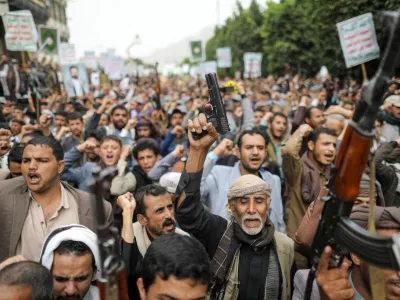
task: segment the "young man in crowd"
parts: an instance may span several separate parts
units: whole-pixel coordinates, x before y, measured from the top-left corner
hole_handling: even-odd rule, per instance
[[[136,181],[134,176],[130,173],[126,173],[127,164],[126,160],[129,154],[129,148],[125,146],[124,149],[119,138],[112,135],[104,137],[101,141],[98,141],[93,138],[89,138],[83,143],[73,148],[65,154],[65,167],[61,177],[64,180],[79,185],[79,189],[86,191],[90,191],[87,184],[93,171],[97,164],[104,167],[117,166],[118,170],[118,175],[112,180],[111,192],[124,193],[135,189]],[[83,158],[84,153],[88,156],[96,154],[100,159],[96,162],[89,160],[80,167],[72,168],[73,163]]]
[[[92,204],[92,195],[76,189],[60,181],[60,176],[64,169],[63,151],[59,142],[50,137],[36,137],[27,142],[23,154],[21,168],[23,176],[0,182],[0,209],[3,213],[0,219],[0,228],[2,228],[0,236],[0,262],[13,255],[21,255],[30,260],[38,261],[45,237],[56,228],[70,224],[81,224],[94,229],[94,222]],[[104,201],[107,223],[112,224],[111,205]]]
[[[133,119],[129,120],[129,116],[128,111],[126,107],[122,105],[116,105],[111,111],[111,125],[107,126],[106,129],[107,135],[114,135],[118,136],[121,140],[123,145],[132,145],[135,135],[133,129],[136,124],[136,120]]]
[[[228,220],[229,216],[226,206],[228,202],[227,197],[230,186],[238,177],[248,174],[252,174],[260,178],[270,185],[272,190],[271,195],[271,203],[269,217],[274,226],[276,231],[285,232],[285,225],[283,219],[283,207],[281,193],[281,182],[279,177],[270,173],[262,168],[264,162],[267,155],[267,148],[269,140],[265,133],[258,130],[247,130],[242,132],[238,139],[237,145],[239,150],[240,161],[231,167],[220,165],[216,165],[218,158],[225,154],[228,154],[232,147],[232,141],[225,139],[211,152],[209,152],[205,161],[201,186],[201,193],[202,201],[209,207],[211,212]]]
[[[336,154],[336,132],[327,128],[319,128],[314,130],[307,124],[302,124],[293,135],[284,142],[282,149],[283,160],[282,167],[286,181],[286,218],[287,232],[289,237],[293,238],[307,210],[309,204],[319,197],[323,191],[330,178],[330,169]],[[299,154],[303,139],[308,138],[308,151],[301,156]],[[308,266],[307,260],[299,256],[296,262],[298,268]]]
[[[177,228],[174,213],[173,201],[169,195],[166,189],[158,185],[152,184],[141,188],[137,191],[134,199],[132,193],[127,193],[118,197],[117,202],[118,206],[122,209],[123,223],[122,231],[123,247],[123,258],[128,271],[129,291],[131,299],[137,299],[137,290],[135,284],[136,280],[140,277],[141,269],[140,269],[143,259],[150,244],[153,240],[164,234],[174,232],[184,235],[188,234]],[[137,222],[131,224],[135,214],[137,217]]]
[[[55,229],[46,239],[40,257],[40,263],[50,271],[53,278],[54,288],[54,299],[61,300],[67,300],[71,299],[78,300],[96,300],[100,297],[96,282],[100,275],[100,257],[96,234],[84,226],[78,225],[68,225]]]
[[[212,278],[209,260],[205,251],[201,244],[193,238],[175,234],[162,236],[154,241],[150,246],[143,261],[142,274],[137,283],[140,293],[140,300],[166,299],[183,300],[195,300],[206,299],[210,283]]]
[[[68,114],[68,128],[71,135],[65,137],[61,139],[61,144],[65,152],[69,151],[72,148],[78,145],[83,142],[83,138],[84,124],[81,114],[80,114],[76,112]]]
[[[160,158],[160,150],[159,146],[155,140],[147,138],[144,138],[138,141],[133,149],[133,155],[138,164],[133,167],[132,172],[136,179],[136,190],[150,184],[154,182],[147,176],[156,163]]]
[[[54,113],[54,125],[55,125],[52,132],[53,136],[57,137],[63,127],[67,126],[68,119],[67,118],[67,114],[63,111],[58,111]]]
[[[293,241],[283,234],[274,230],[274,226],[267,215],[271,201],[271,188],[269,184],[256,175],[248,174],[234,180],[227,194],[228,204],[227,208],[232,217],[232,222],[206,211],[200,200],[200,184],[202,176],[204,162],[210,147],[218,139],[218,134],[212,124],[208,123],[204,114],[200,114],[199,117],[189,122],[189,131],[190,149],[187,163],[178,185],[177,198],[175,202],[176,218],[181,228],[191,234],[201,242],[205,248],[210,259],[212,259],[211,266],[213,276],[210,291],[210,299],[291,299],[291,285],[294,269],[294,256]],[[205,127],[209,134],[197,140],[193,139],[192,133],[201,133]],[[259,145],[254,143],[254,147],[259,151],[266,147],[264,137],[260,138],[264,141]],[[252,161],[251,166],[256,165]]]
[[[267,150],[268,156],[272,161],[276,163],[281,167],[282,163],[282,154],[281,152],[282,144],[284,140],[288,125],[288,121],[286,116],[282,113],[275,113],[270,120],[271,126],[267,130],[270,142],[269,142]]]

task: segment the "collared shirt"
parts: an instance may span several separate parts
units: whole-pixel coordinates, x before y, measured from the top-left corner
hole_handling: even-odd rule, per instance
[[[43,243],[48,234],[59,227],[71,224],[79,224],[78,210],[78,206],[71,193],[68,192],[60,182],[61,190],[61,198],[60,205],[49,220],[46,222],[42,207],[33,197],[30,191],[30,202],[27,216],[23,226],[20,239],[17,248],[16,255],[23,255],[27,260],[40,261],[40,255]]]
[[[83,95],[84,95],[84,90],[82,85],[79,79],[72,78],[72,82],[74,87],[75,95],[79,97]]]

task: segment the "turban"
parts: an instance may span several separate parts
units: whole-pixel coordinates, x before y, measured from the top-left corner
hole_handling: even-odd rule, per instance
[[[271,193],[271,189],[268,183],[267,183],[259,177],[254,175],[244,175],[235,180],[232,184],[228,192],[228,200],[232,200],[238,198],[251,194],[257,193],[261,193],[266,194],[269,199]]]

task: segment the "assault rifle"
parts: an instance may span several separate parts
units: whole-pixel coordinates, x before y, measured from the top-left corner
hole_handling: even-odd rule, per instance
[[[118,230],[110,224],[107,224],[103,203],[103,191],[110,189],[112,180],[117,174],[117,169],[114,167],[109,167],[103,170],[97,166],[93,172],[93,177],[89,183],[90,190],[95,194],[94,210],[96,232],[98,236],[98,241],[101,263],[101,276],[98,280],[97,284],[100,294],[100,300],[128,300],[128,293],[125,267],[122,259],[120,255],[120,242]]]
[[[155,65],[155,74],[156,78],[155,89],[155,93],[156,93],[154,97],[154,101],[156,105],[156,107],[159,111],[161,108],[161,83],[159,78],[158,69],[158,61]]]
[[[371,145],[376,132],[375,121],[391,78],[400,61],[400,12],[385,12],[382,14],[390,28],[390,34],[386,49],[377,72],[370,82],[363,86],[360,100],[357,105],[354,115],[345,132],[335,163],[334,173],[329,195],[324,199],[325,203],[319,223],[312,245],[312,267],[308,277],[305,295],[305,299],[310,299],[315,273],[324,249],[328,244],[333,250],[330,262],[332,266],[337,267],[342,263],[344,258],[350,251],[366,262],[380,268],[400,270],[400,235],[389,238],[376,235],[369,232],[358,226],[349,219],[354,201],[359,193],[360,178],[367,164]]]
[[[210,73],[205,75],[208,87],[210,99],[206,104],[211,104],[211,110],[205,109],[205,114],[208,122],[211,122],[216,129],[218,133],[222,135],[228,133],[230,130],[225,110],[218,83],[217,78],[215,73]],[[206,130],[203,130],[202,134],[192,133],[193,138],[196,140],[200,139],[204,136],[208,134]]]

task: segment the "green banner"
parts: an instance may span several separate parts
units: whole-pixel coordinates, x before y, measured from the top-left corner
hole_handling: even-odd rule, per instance
[[[203,55],[202,42],[200,41],[193,41],[190,43],[191,49],[191,53],[193,62],[194,61],[202,61],[203,59]]]
[[[58,55],[59,51],[59,38],[58,31],[57,29],[43,26],[39,26],[40,37],[40,41],[41,49],[43,46],[43,53],[49,55]]]

